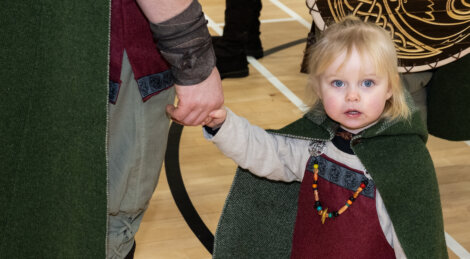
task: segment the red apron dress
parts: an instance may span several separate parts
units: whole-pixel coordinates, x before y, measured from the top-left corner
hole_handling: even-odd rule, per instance
[[[394,250],[387,241],[379,222],[376,206],[375,195],[376,191],[374,182],[366,177],[363,172],[351,168],[322,154],[321,156],[309,158],[299,194],[297,215],[294,230],[291,258],[379,258],[383,259],[395,258]],[[338,211],[354,193],[362,182],[367,180],[367,186],[360,194],[346,211],[337,217],[326,219],[323,225],[316,209],[313,187],[313,166],[315,159],[318,163],[319,167],[318,189],[319,199],[324,209],[328,208],[329,212]]]

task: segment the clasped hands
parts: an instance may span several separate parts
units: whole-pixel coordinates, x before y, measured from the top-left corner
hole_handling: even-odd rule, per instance
[[[214,68],[208,78],[200,83],[194,85],[188,86],[175,85],[176,92],[177,98],[178,96],[177,106],[171,105],[167,105],[166,110],[173,121],[186,126],[206,125],[210,127],[217,127],[222,124],[226,116],[226,112],[223,107],[224,99],[220,76],[218,70]]]

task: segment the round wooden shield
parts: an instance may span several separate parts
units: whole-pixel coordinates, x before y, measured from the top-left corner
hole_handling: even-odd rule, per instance
[[[462,57],[470,52],[470,0],[319,0],[306,0],[315,24],[320,30],[324,30],[327,25],[341,20],[345,16],[352,14],[366,21],[373,22],[389,31],[395,44],[399,60],[400,72],[415,72],[429,70],[450,63]]]

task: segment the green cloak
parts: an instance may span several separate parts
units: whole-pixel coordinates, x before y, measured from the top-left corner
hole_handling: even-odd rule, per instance
[[[0,174],[0,226],[0,258],[104,258],[106,242],[107,171],[106,158],[106,130],[107,118],[109,21],[110,1],[59,1],[43,0],[39,1],[3,1],[0,10],[0,55],[1,63],[0,76],[2,85],[0,89]]]
[[[455,141],[470,140],[470,106],[469,102],[470,94],[470,55],[466,55],[458,60],[439,68],[435,71],[432,79],[427,88],[427,121],[430,134],[442,138]]]
[[[439,191],[433,163],[426,147],[427,133],[417,110],[413,110],[412,118],[408,121],[382,121],[365,130],[352,140],[352,148],[374,180],[389,214],[402,247],[408,258],[448,258],[444,235],[442,214]],[[290,183],[276,182],[257,177],[246,171],[239,168],[236,175],[221,216],[215,237],[214,258],[290,258],[292,237],[297,211],[297,202],[300,183]],[[308,112],[304,117],[273,133],[299,139],[331,140],[338,125],[324,115],[319,116]]]

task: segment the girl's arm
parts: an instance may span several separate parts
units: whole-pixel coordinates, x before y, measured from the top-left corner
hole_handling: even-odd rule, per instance
[[[218,132],[214,135],[210,135],[206,130],[204,133],[205,137],[216,145],[224,154],[232,159],[241,167],[249,170],[256,175],[274,180],[287,181],[301,181],[303,177],[306,164],[309,157],[308,150],[308,141],[270,134],[263,129],[252,125],[245,119],[236,115],[228,109],[223,112],[216,111],[222,117],[214,116],[212,118],[214,123],[221,122],[217,119],[225,118]]]

